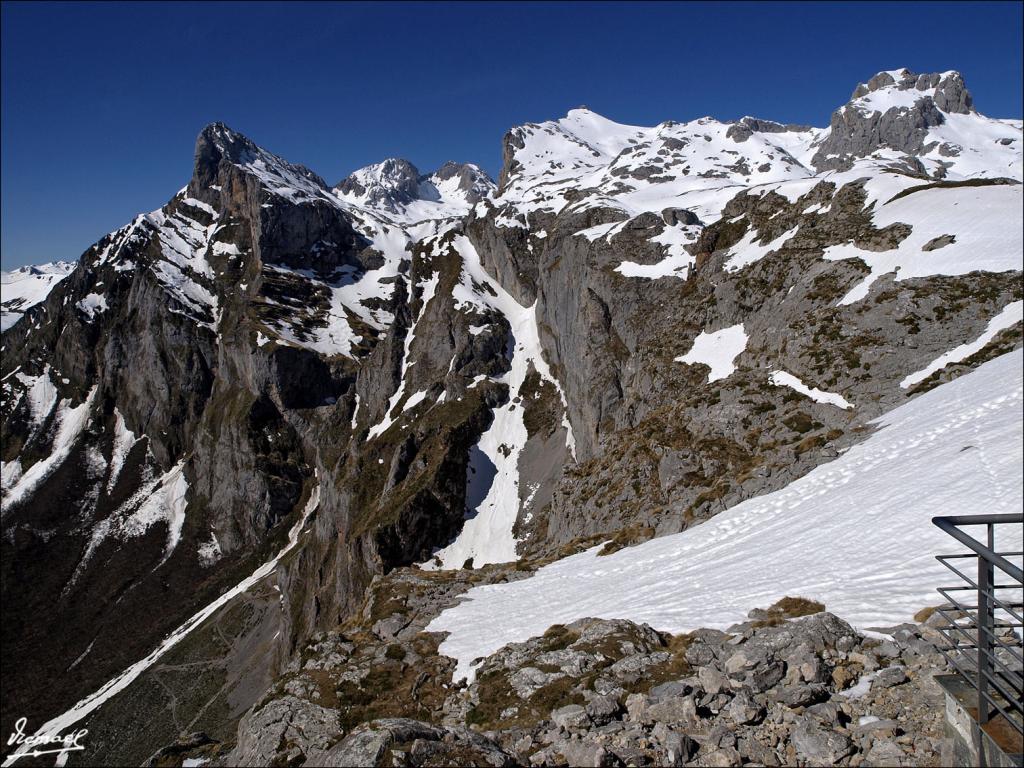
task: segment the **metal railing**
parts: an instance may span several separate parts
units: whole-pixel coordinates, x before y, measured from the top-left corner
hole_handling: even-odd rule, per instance
[[[934,517],[932,522],[971,551],[967,553],[936,556],[938,560],[966,583],[937,589],[949,603],[936,610],[947,622],[940,630],[949,642],[949,647],[939,649],[953,667],[977,692],[977,719],[981,726],[999,717],[1020,734],[1024,734],[1024,682],[1021,677],[1024,666],[1024,648],[1022,644],[1024,577],[1021,568],[1007,559],[1023,556],[1021,551],[996,551],[995,536],[996,526],[1024,523],[1024,515],[1015,514]],[[985,537],[982,542],[960,529],[969,526],[985,526]],[[961,571],[954,563],[965,566]]]

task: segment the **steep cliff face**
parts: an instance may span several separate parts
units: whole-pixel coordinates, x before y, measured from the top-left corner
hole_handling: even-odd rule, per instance
[[[84,253],[75,269],[3,333],[3,658],[31,660],[4,677],[3,728],[22,714],[40,725],[147,655],[167,634],[231,587],[247,585],[208,622],[186,627],[180,646],[89,717],[105,757],[140,762],[168,740],[167,700],[176,702],[175,730],[209,729],[222,739],[310,638],[359,611],[372,578],[401,566],[450,569],[543,559],[611,539],[610,550],[691,526],[740,501],[781,487],[864,438],[870,420],[933,385],[1020,343],[1021,229],[1021,156],[1021,125],[977,114],[958,74],[914,75],[903,71],[877,75],[822,129],[761,120],[666,122],[652,128],[620,125],[584,109],[508,133],[499,187],[476,166],[450,163],[427,175],[405,160],[389,160],[356,172],[332,189],[312,171],[277,157],[219,123],[198,137],[192,180],[167,205],[110,234]],[[199,657],[205,666],[197,679],[174,678],[173,670]],[[117,745],[128,712],[138,739]],[[63,687],[39,695],[39,684],[60,677]]]
[[[4,723],[24,714],[35,721],[58,713],[155,647],[160,638],[278,549],[316,482],[321,506],[301,553],[279,569],[282,602],[272,619],[282,627],[275,657],[286,658],[295,644],[319,625],[332,626],[358,601],[372,574],[425,558],[453,538],[462,525],[468,453],[507,391],[489,383],[467,390],[475,375],[499,374],[507,365],[501,325],[491,334],[472,334],[451,303],[430,302],[442,275],[448,292],[460,275],[428,246],[379,214],[343,203],[314,173],[277,158],[221,124],[213,124],[197,140],[193,179],[167,205],[106,237],[83,254],[76,270],[4,335],[4,593],[26,597],[5,612],[4,657],[34,660],[12,671],[4,688]],[[452,397],[427,418],[410,398],[426,388]],[[33,681],[66,674],[70,680],[58,691],[38,696]],[[461,190],[458,170],[444,177]],[[54,633],[56,625],[75,626],[74,633]]]

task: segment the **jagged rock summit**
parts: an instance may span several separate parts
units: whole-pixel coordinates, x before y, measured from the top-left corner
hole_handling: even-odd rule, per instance
[[[851,96],[851,100],[861,99],[869,94],[886,88],[893,87],[900,91],[915,90],[922,92],[931,92],[929,95],[940,110],[947,113],[958,113],[967,114],[974,111],[972,98],[964,83],[961,73],[954,71],[918,75],[905,68],[903,69],[881,72],[865,83],[858,84]]]
[[[214,122],[204,128],[196,139],[193,179],[190,186],[196,191],[212,188],[218,180],[224,161],[246,170],[278,191],[288,189],[314,195],[327,190],[327,185],[321,177],[304,166],[291,163],[259,147],[247,137],[220,122]]]
[[[918,75],[905,68],[881,73],[856,87],[848,103],[833,113],[828,133],[816,142],[817,150],[810,162],[819,170],[848,170],[856,160],[874,155],[896,157],[911,171],[942,178],[950,174],[972,175],[978,167],[971,155],[988,155],[983,162],[985,167],[997,165],[1004,155],[1012,158],[1012,151],[1000,151],[1013,143],[1014,137],[1007,135],[999,121],[983,117],[974,110],[972,98],[959,71]]]

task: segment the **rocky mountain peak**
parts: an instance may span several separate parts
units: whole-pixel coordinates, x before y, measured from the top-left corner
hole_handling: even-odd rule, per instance
[[[926,93],[943,112],[965,114],[973,112],[973,100],[960,73],[956,71],[949,71],[941,73],[917,74],[908,69],[903,69],[879,72],[867,82],[858,84],[851,97],[851,101],[861,99],[872,93],[889,89],[897,91],[916,91]]]
[[[940,160],[929,168],[917,158],[935,151],[945,157],[956,157],[962,144],[972,143],[972,132],[968,129],[964,142],[951,142],[947,131],[941,137],[933,134],[932,129],[945,125],[949,114],[982,117],[974,111],[973,100],[959,72],[917,74],[905,68],[880,72],[854,89],[851,100],[833,113],[829,128],[811,162],[819,170],[845,170],[851,167],[855,159],[867,157],[880,150],[892,150],[906,156],[901,165],[915,172],[943,176],[949,163]]]
[[[491,193],[495,188],[495,184],[488,174],[475,164],[448,161],[430,176],[430,180],[436,185],[450,182],[453,190],[461,193],[469,204],[475,204]]]
[[[417,167],[407,160],[399,158],[389,158],[381,162],[369,165],[354,172],[335,186],[334,191],[342,196],[352,197],[371,207],[380,207],[392,212],[396,211],[398,207],[406,205],[419,198],[419,180],[421,175]]]
[[[200,133],[195,145],[193,178],[189,188],[194,197],[201,191],[217,184],[222,170],[231,173],[233,167],[258,177],[270,188],[278,192],[300,189],[308,194],[319,195],[328,187],[319,175],[302,165],[291,163],[261,148],[252,140],[221,122],[209,123]]]
[[[208,187],[214,183],[221,161],[226,157],[230,160],[233,156],[237,159],[243,150],[252,144],[249,140],[233,131],[221,122],[215,122],[205,126],[196,139],[193,180],[202,187]]]

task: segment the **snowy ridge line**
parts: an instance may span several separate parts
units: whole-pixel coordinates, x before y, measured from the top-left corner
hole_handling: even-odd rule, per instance
[[[741,145],[727,135],[733,126],[707,117],[685,123],[665,122],[653,128],[620,124],[584,108],[571,110],[563,119],[514,128],[522,145],[514,153],[516,167],[498,196],[491,200],[500,209],[499,226],[523,226],[516,218],[538,210],[557,212],[589,203],[571,203],[568,193],[573,188],[594,189],[600,205],[619,208],[629,216],[675,206],[701,208],[696,200],[680,203],[680,198],[692,192],[715,195],[711,187],[731,186],[736,187],[814,175],[798,158],[807,153],[819,130],[771,134],[754,133]],[[733,166],[738,149],[752,168],[742,173]],[[712,202],[710,208],[697,211],[701,218],[720,209],[719,202]],[[608,233],[596,230],[588,238]],[[639,171],[655,171],[650,178]]]
[[[1023,176],[1019,121],[993,120],[979,113],[943,113],[944,122],[930,129],[921,155],[881,146],[869,155],[851,156],[852,167],[846,170],[817,170],[814,159],[832,129],[776,125],[777,130],[762,131],[752,119],[724,122],[707,117],[685,123],[667,121],[653,127],[620,124],[582,107],[557,120],[527,124],[514,129],[513,163],[503,189],[474,208],[477,216],[493,215],[496,227],[528,228],[529,215],[539,210],[556,214],[599,207],[620,212],[626,219],[580,229],[574,234],[592,240],[612,238],[634,216],[677,208],[694,213],[705,226],[720,219],[724,205],[738,193],[758,194],[777,193],[792,203],[822,182],[834,183],[837,188],[869,178],[868,188],[887,189],[887,195],[871,194],[865,205],[887,201],[920,180],[887,172],[911,159],[925,163],[931,176],[953,182],[983,178]],[[858,301],[877,276],[900,269],[899,279],[932,274],[960,274],[973,270],[1004,271],[1022,249],[1013,247],[1014,234],[989,229],[971,226],[978,212],[957,212],[956,226],[915,236],[942,226],[941,217],[934,217],[923,230],[914,221],[915,237],[900,253],[864,258],[873,271],[844,301]],[[624,260],[615,271],[632,278],[687,277],[692,265],[681,246],[693,242],[701,228],[668,228],[652,241],[671,246],[661,263],[647,266]],[[900,84],[911,73],[894,70],[894,82],[850,101],[848,107],[856,111],[909,107],[922,98],[935,96],[934,90],[907,90]],[[785,245],[793,230],[766,244],[759,244],[752,230],[734,247],[724,269],[738,271]],[[920,245],[945,232],[957,235],[959,253],[921,252]],[[924,193],[925,201],[897,200],[898,207],[951,211],[931,201],[937,193],[969,194],[964,190],[931,189]],[[805,213],[825,213],[832,205],[827,200],[809,206]],[[876,225],[882,227],[890,213],[877,208]],[[570,192],[579,189],[589,190],[582,200]]]
[[[71,274],[77,264],[70,262],[59,261],[35,266],[25,266],[9,271],[0,271],[0,327],[0,332],[5,331],[21,318],[27,310],[45,300],[55,285]]]
[[[39,737],[45,734],[61,734],[90,714],[133,682],[145,671],[220,608],[236,596],[243,593],[272,572],[281,558],[294,548],[306,522],[319,503],[320,487],[317,479],[299,521],[289,531],[287,544],[270,560],[259,567],[247,578],[196,613],[164,639],[158,647],[148,655],[102,686],[99,690],[83,699],[66,712],[50,720],[37,730],[34,735]],[[12,765],[32,747],[23,745],[7,757],[1,765],[5,768]]]
[[[485,657],[507,644],[538,636],[554,623],[568,624],[583,617],[627,619],[676,634],[704,627],[723,629],[744,620],[751,609],[768,606],[787,594],[816,600],[858,628],[897,624],[940,599],[935,590],[949,575],[933,555],[956,549],[948,536],[931,524],[931,517],[948,508],[963,513],[1020,513],[1024,508],[1024,354],[1018,349],[912,400],[874,421],[879,429],[859,445],[780,490],[742,502],[693,528],[597,558],[598,547],[540,568],[531,579],[476,588],[430,623],[425,631],[450,633],[438,651],[458,661],[455,679],[473,676],[473,659]],[[1007,547],[1022,536],[1021,526],[1007,526],[996,546]]]

